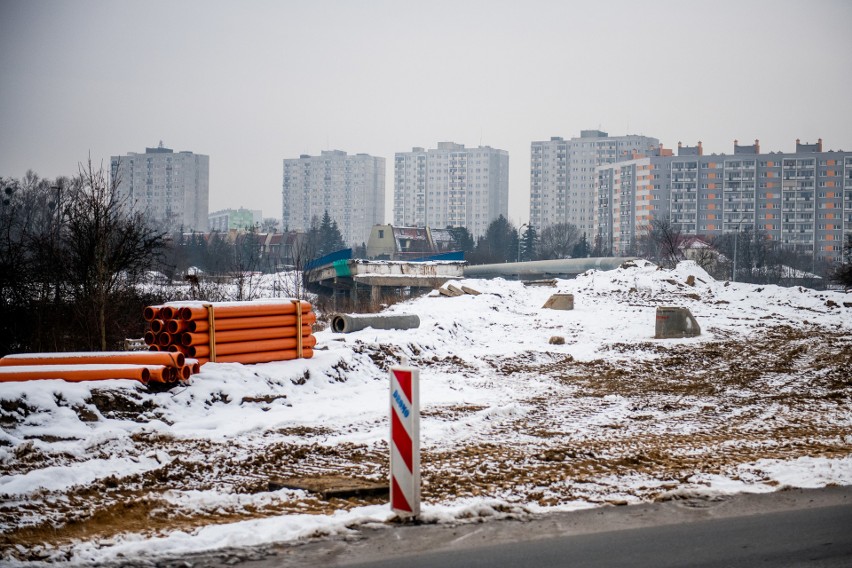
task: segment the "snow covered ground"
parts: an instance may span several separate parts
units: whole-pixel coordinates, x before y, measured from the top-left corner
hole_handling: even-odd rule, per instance
[[[453,298],[431,295],[393,305],[387,312],[418,314],[422,325],[412,330],[367,330],[345,335],[320,331],[314,359],[255,365],[207,364],[188,386],[154,394],[133,381],[1,383],[0,393],[0,563],[108,562],[286,541],[351,532],[361,526],[394,522],[386,502],[378,498],[323,499],[307,491],[268,488],[273,478],[339,475],[378,481],[388,478],[388,367],[405,359],[421,370],[421,442],[423,521],[468,522],[611,504],[673,499],[699,494],[776,491],[782,488],[852,484],[852,294],[715,281],[691,261],[667,271],[639,261],[609,272],[592,271],[552,287],[528,287],[510,280],[467,280],[459,282],[482,293]],[[687,306],[703,328],[698,338],[654,340],[656,306]],[[573,312],[540,308],[556,291],[575,295]],[[552,336],[564,337],[564,344],[549,343]]]

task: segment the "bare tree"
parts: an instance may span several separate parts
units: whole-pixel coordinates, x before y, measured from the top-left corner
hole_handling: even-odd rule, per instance
[[[233,270],[237,292],[235,299],[239,301],[256,299],[259,293],[261,257],[261,247],[260,236],[254,226],[245,232],[237,235],[233,244]]]
[[[661,266],[672,267],[676,266],[678,262],[685,259],[683,248],[685,243],[685,239],[680,230],[673,225],[668,218],[663,219],[652,219],[645,232],[638,240],[639,254],[643,257]]]
[[[108,183],[103,167],[95,169],[90,158],[86,165],[81,165],[79,174],[72,182],[67,210],[67,224],[64,228],[64,244],[66,251],[68,278],[83,321],[93,316],[97,338],[96,343],[101,350],[107,349],[107,334],[108,316],[114,298],[119,291],[136,283],[141,272],[149,267],[163,245],[164,234],[150,228],[142,212],[132,212],[118,195],[116,190],[119,180],[114,178]]]
[[[544,228],[541,232],[538,246],[539,258],[543,260],[554,259],[562,259],[570,257],[576,244],[580,241],[581,235],[579,230],[574,224],[568,223],[557,223]]]
[[[310,274],[309,262],[316,258],[319,245],[316,232],[305,233],[292,231],[286,236],[287,256],[290,260],[291,270],[278,274],[277,283],[285,296],[302,299],[307,298],[306,282]]]
[[[852,232],[845,234],[845,239],[843,247],[843,255],[840,263],[834,269],[832,276],[833,279],[847,288],[852,288]]]

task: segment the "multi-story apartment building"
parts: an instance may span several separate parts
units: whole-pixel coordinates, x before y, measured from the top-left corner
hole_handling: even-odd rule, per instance
[[[215,231],[226,232],[231,229],[248,229],[252,227],[259,227],[262,222],[262,210],[238,209],[227,209],[213,212],[208,215],[208,226],[210,231]]]
[[[297,159],[284,159],[283,164],[283,205],[282,218],[284,231],[305,231],[310,229],[313,218],[321,219],[326,211],[337,224],[345,243],[355,245],[366,243],[373,225],[384,223],[385,179],[385,159],[364,154],[349,155],[342,150],[321,151],[321,156],[302,155]]]
[[[746,229],[759,230],[769,238],[799,252],[813,254],[816,260],[833,262],[840,258],[844,233],[852,229],[852,152],[823,151],[821,139],[815,144],[803,144],[797,139],[795,152],[761,154],[758,140],[752,145],[740,145],[734,140],[733,154],[704,155],[702,144],[690,147],[679,144],[677,156],[650,155],[597,167],[595,233],[614,254],[625,254],[654,218],[667,219],[683,234],[710,237]]]
[[[636,154],[647,154],[659,147],[659,139],[637,135],[610,137],[607,133],[596,130],[583,130],[579,138],[565,139],[553,136],[549,141],[533,141],[531,146],[530,191],[530,224],[539,231],[555,223],[571,223],[578,227],[582,233],[592,234],[595,222],[595,195],[594,191],[595,169],[598,165],[612,163]]]
[[[394,167],[394,225],[420,227],[428,226],[437,228],[462,226],[467,228],[474,237],[483,235],[492,221],[502,215],[508,218],[508,177],[509,157],[507,151],[484,146],[470,148],[451,142],[441,142],[436,149],[413,148],[411,152],[396,153]]]
[[[125,199],[131,210],[143,212],[163,228],[201,231],[206,232],[208,227],[209,177],[209,157],[186,151],[175,152],[160,143],[157,148],[147,148],[144,154],[131,152],[124,156],[111,156],[111,175],[120,198]]]

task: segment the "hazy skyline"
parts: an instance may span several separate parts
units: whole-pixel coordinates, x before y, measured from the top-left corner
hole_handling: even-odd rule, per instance
[[[163,141],[166,147],[210,156],[210,210],[243,207],[262,210],[265,217],[281,218],[282,160],[332,149],[386,158],[386,220],[392,220],[393,154],[450,140],[473,148],[481,144],[507,150],[510,156],[510,220],[517,225],[528,220],[530,142],[555,136],[572,137],[587,129],[601,129],[613,135],[640,134],[659,138],[666,147],[702,142],[706,153],[732,153],[734,138],[747,145],[760,138],[761,151],[794,151],[796,138],[812,143],[822,137],[825,150],[852,150],[852,35],[848,34],[852,3],[845,0],[674,2],[508,2],[495,0],[444,2],[223,2],[213,1],[155,2],[0,0],[0,176],[22,177],[29,168],[44,178],[75,174],[88,155],[108,169],[110,156],[142,151]]]

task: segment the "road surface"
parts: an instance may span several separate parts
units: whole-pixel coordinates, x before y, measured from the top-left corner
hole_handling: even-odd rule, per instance
[[[225,551],[158,562],[158,566],[281,568],[298,566],[363,568],[476,567],[568,567],[572,568],[601,567],[662,568],[671,567],[730,568],[760,566],[772,567],[852,567],[852,487],[830,487],[819,489],[791,489],[765,494],[695,497],[659,503],[625,506],[607,506],[579,511],[547,514],[523,519],[449,525],[411,525],[360,529],[355,536],[320,539],[304,543]]]

